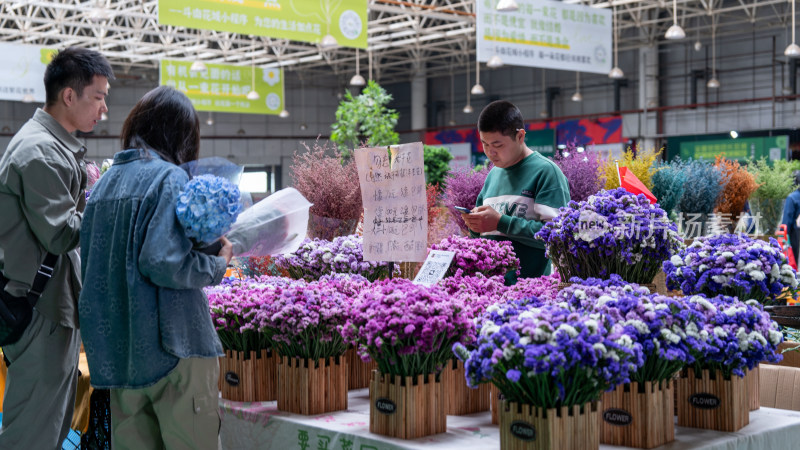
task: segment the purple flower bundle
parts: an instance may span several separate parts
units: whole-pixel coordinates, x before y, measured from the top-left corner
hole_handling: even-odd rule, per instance
[[[431,246],[431,250],[442,250],[455,252],[455,257],[445,276],[453,276],[459,274],[463,276],[468,276],[481,273],[488,277],[499,275],[503,276],[508,272],[513,270],[519,275],[520,262],[515,253],[511,242],[479,238],[472,238],[461,236],[450,236]]]
[[[250,351],[255,351],[272,348],[272,341],[270,337],[259,331],[260,323],[257,315],[263,306],[272,302],[273,298],[285,288],[295,282],[286,278],[270,277],[259,277],[261,278],[227,279],[217,286],[205,287],[204,291],[208,297],[211,316],[219,337],[224,349],[243,352],[248,355]]]
[[[518,314],[505,314],[501,323],[485,320],[480,330],[477,348],[469,352],[463,345],[456,345],[453,350],[465,363],[467,384],[474,387],[483,382],[493,382],[509,401],[549,408],[584,404],[599,398],[601,393],[629,380],[629,376],[642,364],[641,345],[632,341],[622,328],[604,315],[576,312],[554,305],[524,310]]]
[[[361,275],[345,273],[334,273],[327,275],[323,275],[319,281],[324,283],[343,294],[349,299],[353,299],[363,290],[369,287],[371,283],[368,279]]]
[[[343,325],[348,318],[350,302],[345,295],[326,282],[302,282],[298,281],[287,286],[277,292],[271,302],[263,303],[257,315],[260,326],[259,330],[268,336],[281,356],[294,357],[315,361],[321,359],[343,355],[347,348],[340,331]]]
[[[706,369],[720,371],[726,379],[734,375],[743,377],[746,369],[753,369],[760,361],[779,362],[782,358],[776,351],[778,346],[783,340],[783,335],[759,303],[753,300],[742,302],[733,297],[719,296],[708,298],[701,295],[687,297],[687,302],[696,314],[703,319],[703,326],[698,328],[688,327],[687,334],[705,343],[703,350],[696,353],[694,367],[696,372]]]
[[[571,285],[560,291],[556,294],[554,302],[577,311],[584,309],[586,305],[590,305],[599,301],[601,297],[605,297],[619,298],[624,295],[631,295],[637,297],[642,297],[650,294],[649,289],[634,283],[626,283],[619,275],[613,274],[608,279],[588,278],[584,280],[576,277],[570,279]]]
[[[443,288],[448,295],[461,299],[470,309],[473,317],[480,316],[484,311],[486,307],[497,302],[504,294],[507,288],[504,283],[504,276],[498,275],[487,277],[480,273],[469,276],[458,275],[444,278],[437,283],[437,286]]]
[[[566,150],[559,150],[553,160],[557,164],[568,180],[570,196],[572,201],[584,201],[590,196],[603,189],[605,185],[605,178],[601,172],[602,160],[599,152],[591,151],[578,150],[574,144],[568,142]]]
[[[345,341],[357,347],[363,360],[375,360],[381,373],[403,376],[412,376],[428,374],[437,374],[452,357],[452,345],[474,334],[474,325],[462,300],[450,296],[439,286],[425,287],[404,279],[393,279],[374,283],[370,289],[363,291],[353,303],[350,316],[342,330]]]
[[[555,298],[558,292],[558,287],[561,279],[558,273],[554,272],[553,274],[534,278],[520,278],[515,285],[509,286],[501,296],[501,301],[506,301],[524,298],[538,298],[542,300],[549,301]]]
[[[644,357],[643,365],[631,374],[631,380],[640,383],[667,380],[684,367],[695,362],[694,355],[701,354],[705,348],[705,344],[701,339],[688,335],[686,329],[700,329],[705,322],[694,313],[683,297],[669,297],[653,294],[643,294],[641,290],[632,291],[615,287],[601,289],[598,296],[598,286],[585,287],[573,285],[570,293],[566,293],[568,303],[584,313],[597,313],[609,318],[622,327],[632,340],[642,346]]]
[[[661,263],[669,258],[683,246],[683,240],[678,234],[676,225],[669,220],[667,214],[656,204],[652,205],[642,194],[634,195],[621,188],[600,192],[581,202],[571,201],[567,207],[561,208],[558,216],[545,224],[535,236],[545,242],[547,255],[551,258],[563,280],[578,277],[584,279],[592,277],[608,278],[612,274],[618,274],[626,281],[642,284],[651,283],[656,274],[661,270]]]
[[[723,295],[734,296],[742,300],[754,299],[763,304],[773,303],[785,288],[795,289],[798,285],[797,273],[788,263],[777,242],[772,238],[767,242],[753,239],[743,234],[723,234],[712,236],[704,236],[697,239],[690,245],[663,263],[663,268],[667,276],[667,286],[671,289],[679,288],[687,295],[703,293],[708,296]]]
[[[361,275],[371,281],[388,277],[389,271],[395,269],[396,265],[391,262],[385,262],[363,261],[363,238],[356,235],[338,236],[331,241],[319,239],[307,239],[303,241],[298,249],[292,253],[275,256],[274,261],[279,269],[287,271],[292,278],[310,281],[316,280],[326,274],[341,273],[348,273]]]
[[[449,171],[443,198],[444,203],[453,219],[465,235],[469,232],[468,228],[461,217],[461,213],[455,209],[456,206],[468,208],[473,208],[476,204],[478,196],[482,189],[487,176],[492,167],[491,163],[490,165],[477,171],[469,168],[460,168]]]

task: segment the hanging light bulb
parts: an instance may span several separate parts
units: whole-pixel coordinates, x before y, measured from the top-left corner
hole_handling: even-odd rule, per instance
[[[307,130],[308,127],[306,123],[304,122],[300,124],[299,128],[304,131]]]
[[[784,50],[784,55],[788,57],[795,58],[800,57],[800,46],[796,45],[795,32],[795,4],[796,0],[792,0],[791,16],[792,18],[792,43]]]
[[[33,95],[31,94],[26,94],[22,97],[21,101],[24,103],[31,103],[35,101],[35,99]]]
[[[88,19],[93,22],[102,22],[106,21],[110,19],[110,15],[108,11],[104,1],[100,0],[95,2],[95,6],[90,10],[88,15]]]
[[[698,40],[694,42],[694,50],[699,52],[702,48],[703,47],[702,43]]]
[[[213,117],[211,112],[209,112],[208,119],[207,117],[206,123],[208,126],[212,126],[214,123]]]
[[[251,91],[247,93],[246,98],[252,101],[258,100],[261,97],[255,89],[255,65],[254,60],[251,66]]]
[[[476,87],[480,87],[480,91],[481,95],[484,92],[482,87],[478,84],[472,87],[472,90],[469,89],[470,81],[470,70],[469,59],[467,56],[467,58],[466,86],[468,87],[467,94],[467,104],[463,108],[462,112],[466,114],[470,114],[474,111],[470,103],[470,96],[471,92],[474,92]]]
[[[472,88],[470,92],[474,95],[484,95],[485,91],[483,87],[480,83],[480,64],[478,60],[476,54],[476,84]]]
[[[677,20],[677,0],[673,0],[673,25],[666,31],[665,38],[669,40],[677,40],[685,38],[685,33],[683,29],[678,25]]]
[[[574,102],[580,102],[584,99],[583,98],[580,92],[580,72],[576,72],[576,92],[571,96],[571,100]]]
[[[366,82],[363,76],[360,75],[359,56],[359,49],[356,49],[356,73],[350,80],[349,84],[352,86],[365,86]]]
[[[507,12],[513,12],[518,10],[519,6],[515,0],[499,0],[496,6],[496,11]]]
[[[466,114],[470,114],[474,111],[472,106],[468,103],[468,104],[464,106],[463,111]]]
[[[108,115],[105,113],[101,113],[101,116],[100,121],[104,121],[108,120]]]
[[[715,39],[716,23],[713,15],[712,18],[712,75],[711,79],[707,82],[706,86],[712,89],[716,89],[720,87],[720,83],[716,77],[716,62],[715,43]]]
[[[287,118],[291,115],[290,114],[287,109],[283,109],[279,114],[279,117],[282,118]]]
[[[319,44],[322,49],[329,49],[333,48],[338,47],[338,42],[335,37],[334,37],[330,34],[326,34],[322,39]]]
[[[497,55],[493,55],[486,64],[488,68],[495,69],[503,66],[504,64],[501,58]]]
[[[618,42],[619,38],[618,33],[618,26],[616,16],[616,6],[612,4],[612,27],[614,30],[614,41],[613,45],[614,59],[614,66],[608,74],[609,78],[616,79],[620,79],[624,78],[624,73],[618,66]]]
[[[206,72],[207,68],[205,64],[201,61],[197,60],[198,61],[194,61],[190,67],[189,71],[195,73],[199,73]]]

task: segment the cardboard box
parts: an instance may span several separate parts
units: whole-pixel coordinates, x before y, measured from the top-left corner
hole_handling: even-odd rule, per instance
[[[800,411],[800,368],[788,367],[760,364],[760,402],[761,406],[766,407],[791,410]]]

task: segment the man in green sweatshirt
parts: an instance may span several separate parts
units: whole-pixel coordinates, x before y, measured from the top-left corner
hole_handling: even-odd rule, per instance
[[[489,103],[479,115],[478,130],[484,152],[495,167],[491,170],[477,199],[475,208],[468,214],[461,214],[470,231],[471,236],[510,241],[521,264],[521,277],[537,277],[550,272],[550,261],[545,256],[544,243],[534,237],[546,221],[550,220],[556,216],[560,207],[566,206],[570,199],[567,179],[555,163],[526,146],[524,123],[519,109],[510,102],[501,100]],[[506,275],[506,284],[516,284],[516,274],[511,272]]]

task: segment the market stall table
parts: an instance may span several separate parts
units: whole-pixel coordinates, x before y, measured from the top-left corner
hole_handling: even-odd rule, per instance
[[[369,394],[367,389],[349,391],[349,410],[314,416],[304,416],[277,411],[277,402],[243,403],[220,399],[222,423],[220,434],[223,450],[279,449],[348,450],[442,449],[460,450],[473,449],[500,449],[499,428],[491,423],[489,411],[467,416],[447,416],[447,433],[406,441],[369,433]],[[750,413],[750,424],[735,433],[728,433],[676,426],[675,441],[659,448],[667,450],[690,449],[764,449],[775,450],[800,448],[800,412],[763,407]],[[625,447],[601,445],[600,449],[620,449]]]

